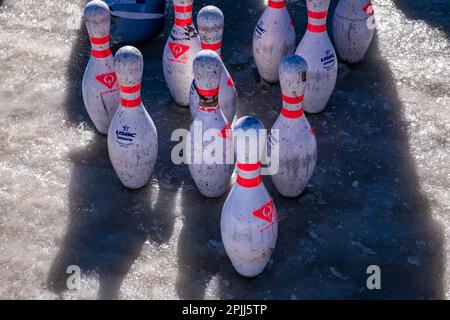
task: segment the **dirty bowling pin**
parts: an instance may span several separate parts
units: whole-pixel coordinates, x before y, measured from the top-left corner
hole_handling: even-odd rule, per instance
[[[371,43],[374,33],[375,21],[373,8],[371,2],[367,0],[340,0],[336,8],[333,19],[333,35],[337,51],[342,60],[349,63],[356,63],[362,61]]]
[[[271,176],[275,186],[279,193],[287,197],[296,197],[302,193],[311,177],[315,167],[317,156],[317,145],[314,133],[304,113],[302,106],[302,102],[306,83],[307,73],[307,64],[302,57],[295,55],[291,55],[281,62],[279,69],[279,75],[282,94],[283,105],[279,116],[272,128],[271,133],[278,129],[278,137],[271,136],[269,143],[270,148],[278,148],[279,152],[279,159],[272,158],[272,161],[278,161],[278,172]]]
[[[258,71],[261,77],[268,82],[273,83],[278,81],[278,66],[282,59],[288,55],[293,53],[295,49],[296,34],[292,20],[286,8],[286,0],[269,0],[268,4],[258,22],[254,31],[253,38],[253,54]]]
[[[158,150],[158,141],[156,128],[151,118],[143,106],[140,94],[143,69],[143,58],[138,49],[130,46],[126,46],[117,51],[115,58],[115,67],[120,89],[120,106],[112,120],[108,136],[108,149],[110,158],[115,171],[119,177],[123,185],[131,189],[137,189],[146,185],[152,173],[157,156]]]
[[[193,79],[192,63],[195,56],[201,49],[201,43],[192,19],[193,0],[173,0],[175,16],[174,25],[166,43],[163,55],[163,69],[165,80],[172,96],[176,103],[181,106],[189,106],[189,97],[190,89]]]
[[[304,110],[310,113],[319,113],[325,108],[334,90],[336,82],[338,67],[335,51],[327,32],[326,25],[328,11],[330,0],[306,0],[307,4],[308,21],[307,30],[296,51],[296,54],[303,57],[306,61],[308,65],[308,76],[304,98]]]
[[[201,40],[202,49],[209,49],[215,51],[220,57],[221,55],[222,39],[224,27],[224,16],[220,9],[214,6],[206,6],[200,10],[197,16],[197,25]],[[236,112],[237,94],[234,82],[224,64],[223,66],[219,94],[219,106],[229,123],[232,123],[234,117]],[[195,82],[193,82],[190,92],[189,104],[192,117],[194,120],[198,109],[199,97],[195,89]]]
[[[91,56],[85,71],[82,82],[82,93],[85,106],[88,113],[97,130],[103,134],[107,134],[110,123],[117,109],[119,102],[119,94],[116,74],[114,70],[114,59],[111,52],[109,44],[110,36],[109,37],[111,19],[109,7],[103,2],[99,0],[95,0],[90,2],[85,6],[84,13],[85,24],[89,35],[92,48],[91,52]]]
[[[257,138],[264,126],[256,117],[247,116],[238,120],[233,127],[237,160],[237,180],[227,198],[222,211],[221,222],[221,229],[222,241],[229,257],[236,271],[243,276],[250,277],[256,276],[264,270],[275,248],[278,230],[277,219],[277,212],[272,198],[263,184],[260,173],[260,160],[265,149],[265,143],[260,143]]]
[[[190,151],[188,166],[192,177],[200,193],[206,197],[212,198],[219,197],[224,194],[228,187],[234,164],[233,151],[232,131],[226,119],[218,105],[218,96],[221,74],[223,67],[220,57],[213,50],[202,50],[196,56],[193,63],[193,67],[196,85],[196,89],[199,96],[199,109],[194,120],[191,125],[189,136],[190,137],[188,147]]]

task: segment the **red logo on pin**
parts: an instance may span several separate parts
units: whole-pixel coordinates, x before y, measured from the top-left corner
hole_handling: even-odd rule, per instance
[[[190,46],[173,42],[168,44],[170,50],[175,58],[176,59],[177,59],[182,55],[187,52],[190,48]]]
[[[114,86],[117,80],[117,77],[115,72],[111,72],[109,73],[103,74],[96,76],[97,81],[98,81],[111,90]]]
[[[270,200],[261,207],[253,212],[253,216],[255,216],[255,217],[271,223],[274,215],[274,205],[272,200]]]
[[[370,0],[364,8],[363,7],[363,12],[369,15],[373,15],[374,13],[373,7],[371,2]]]
[[[232,139],[232,130],[230,124],[228,124],[219,132],[219,136],[223,138],[223,139],[227,139],[231,141]]]
[[[227,84],[228,86],[233,87],[235,86],[233,79],[232,80],[231,75],[228,79]]]
[[[314,136],[315,135],[315,131],[314,128],[311,128],[309,132],[311,136]]]

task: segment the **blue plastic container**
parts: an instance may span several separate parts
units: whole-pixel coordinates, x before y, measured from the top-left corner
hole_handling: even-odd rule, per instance
[[[114,41],[129,43],[138,43],[154,39],[163,32],[165,16],[165,0],[102,0],[110,6],[112,16],[111,27],[111,36]]]

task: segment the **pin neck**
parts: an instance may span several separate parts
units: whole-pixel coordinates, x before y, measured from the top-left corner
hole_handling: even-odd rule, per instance
[[[245,188],[251,188],[259,186],[263,182],[260,174],[260,170],[261,162],[259,161],[256,163],[249,163],[251,164],[243,163],[237,163],[237,169],[238,167],[237,174],[238,172],[236,183]]]
[[[174,5],[175,18],[174,22],[175,26],[184,27],[188,26],[193,24],[192,14],[193,6],[192,4],[186,6]]]
[[[221,56],[221,52],[222,42],[212,43],[208,43],[201,41],[202,50],[212,50],[216,52],[219,56]]]
[[[286,0],[279,1],[269,0],[268,5],[268,7],[275,9],[281,9],[286,7]]]
[[[112,53],[111,53],[109,41],[110,41],[110,37],[108,34],[107,36],[101,37],[90,37],[91,47],[91,56],[95,58],[101,59],[110,57]]]
[[[137,107],[141,105],[142,101],[140,93],[141,88],[141,84],[137,84],[139,85],[131,86],[125,86],[119,85],[120,94],[121,98],[120,102],[122,107],[129,108],[133,108]]]
[[[218,104],[218,99],[219,87],[212,89],[203,89],[196,86],[196,90],[199,96],[199,108],[201,111],[210,112],[217,110]]]
[[[314,34],[321,34],[326,32],[327,31],[326,24],[328,11],[314,11],[308,10],[307,12],[308,16],[308,20],[307,29],[310,32]]]
[[[304,115],[304,111],[302,105],[303,100],[304,96],[303,95],[298,97],[293,97],[285,95],[282,94],[282,98],[283,104],[281,111],[281,113],[285,118],[292,119],[297,119],[303,116]]]

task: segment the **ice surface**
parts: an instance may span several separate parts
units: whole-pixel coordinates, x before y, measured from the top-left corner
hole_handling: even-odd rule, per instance
[[[337,87],[325,112],[307,117],[316,129],[319,151],[316,171],[304,195],[297,199],[284,199],[277,194],[269,179],[264,180],[280,212],[279,239],[273,259],[263,274],[252,280],[241,278],[234,271],[224,252],[220,237],[220,212],[225,199],[207,200],[198,193],[186,167],[172,165],[170,135],[175,128],[189,128],[190,114],[172,103],[163,79],[161,59],[165,38],[139,46],[145,57],[143,100],[159,131],[160,151],[153,178],[148,187],[132,193],[122,187],[110,164],[105,139],[96,132],[85,111],[81,97],[81,78],[90,53],[87,35],[80,19],[84,1],[0,0],[0,134],[3,143],[0,151],[0,298],[67,299],[93,298],[152,299],[192,298],[257,298],[292,299],[315,298],[450,298],[450,221],[448,215],[450,207],[450,85],[450,1],[441,1],[373,0],[378,25],[374,41],[366,60],[355,66],[340,65]],[[262,1],[195,1],[196,12],[205,4],[216,4],[223,10],[226,18],[223,57],[237,85],[239,97],[238,115],[257,114],[269,128],[277,117],[280,106],[279,87],[259,80],[251,54],[252,30],[263,9]],[[299,41],[305,29],[306,15],[304,0],[288,1],[289,11],[294,20]],[[372,264],[380,265],[382,272],[382,291],[366,290],[366,268]],[[81,290],[66,290],[67,265],[79,265],[82,271]],[[168,1],[169,17],[165,33],[169,32],[172,19],[172,7]]]

